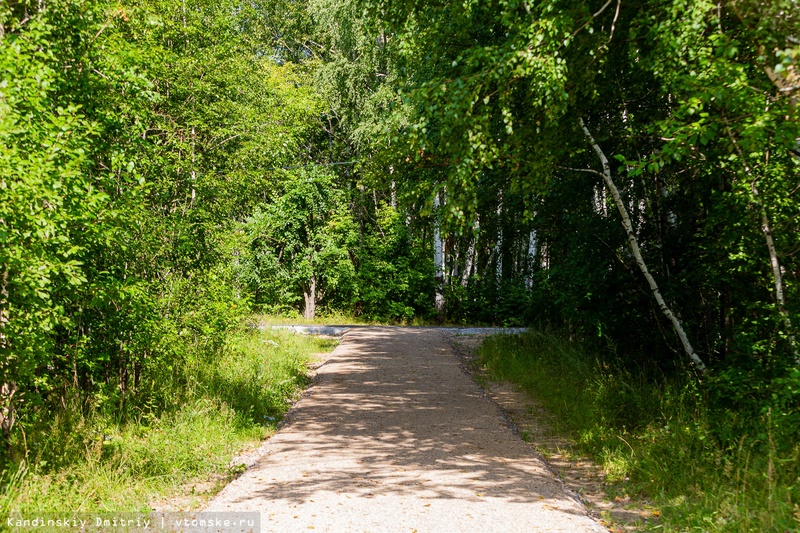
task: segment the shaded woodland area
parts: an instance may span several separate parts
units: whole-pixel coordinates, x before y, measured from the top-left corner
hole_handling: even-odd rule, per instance
[[[255,312],[293,317],[344,314],[361,320],[534,326],[586,345],[596,358],[654,379],[688,382],[719,423],[709,435],[721,448],[734,450],[748,437],[798,464],[800,411],[800,5],[796,0],[652,1],[599,1],[236,0],[8,0],[0,6],[0,417],[3,465],[37,464],[37,438],[67,411],[138,424],[177,408],[188,367],[229,350],[228,336]],[[791,510],[799,499],[795,481],[789,481],[784,503]]]

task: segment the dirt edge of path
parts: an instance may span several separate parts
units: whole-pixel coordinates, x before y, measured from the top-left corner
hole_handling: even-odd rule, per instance
[[[619,496],[612,495],[607,491],[606,474],[598,464],[573,452],[573,443],[550,428],[546,421],[554,417],[536,403],[530,396],[513,384],[492,381],[484,370],[477,364],[477,350],[487,335],[451,336],[453,351],[459,360],[461,369],[483,390],[485,397],[495,404],[510,428],[540,456],[554,476],[561,484],[567,494],[581,502],[588,510],[590,515],[613,533],[643,531],[657,519],[659,513],[651,507],[647,501],[635,499],[626,494]]]

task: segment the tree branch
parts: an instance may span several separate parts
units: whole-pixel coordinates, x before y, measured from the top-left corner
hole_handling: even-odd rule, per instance
[[[571,38],[573,38],[582,30],[592,22],[592,20],[596,18],[605,11],[605,10],[614,0],[608,0],[597,12],[593,14],[591,18],[587,21],[572,34]]]

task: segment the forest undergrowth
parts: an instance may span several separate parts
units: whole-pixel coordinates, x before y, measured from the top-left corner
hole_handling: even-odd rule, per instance
[[[797,531],[800,527],[800,498],[797,482],[800,477],[800,446],[795,435],[779,435],[772,411],[745,419],[742,412],[715,405],[712,383],[651,368],[625,366],[610,353],[602,354],[557,332],[533,331],[519,336],[502,335],[488,338],[478,351],[479,362],[494,380],[514,382],[554,416],[554,430],[574,441],[576,452],[590,457],[604,468],[610,488],[630,493],[651,501],[662,517],[648,526],[657,531]]]
[[[151,411],[142,406],[108,414],[69,403],[53,410],[54,414],[28,438],[37,447],[25,450],[26,458],[2,473],[0,500],[0,523],[6,524],[8,517],[49,515],[55,512],[84,513],[149,512],[163,499],[179,495],[183,507],[195,507],[215,492],[240,471],[240,466],[231,463],[237,454],[256,445],[272,433],[298,393],[308,384],[307,366],[315,353],[332,349],[336,341],[277,331],[264,332],[246,329],[232,335],[227,345],[220,351],[189,359],[169,392],[175,398],[172,407],[161,412]],[[186,486],[199,483],[205,486],[205,492],[189,491]]]

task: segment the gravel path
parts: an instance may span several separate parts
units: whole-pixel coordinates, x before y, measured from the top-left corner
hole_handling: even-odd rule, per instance
[[[538,456],[507,426],[497,406],[486,399],[480,388],[460,368],[446,331],[374,327],[349,330],[330,358],[319,370],[314,387],[292,408],[285,427],[265,443],[259,460],[211,501],[206,511],[261,511],[261,531],[411,532],[486,531],[511,532],[563,532],[606,531],[588,516],[584,507],[565,491]]]

